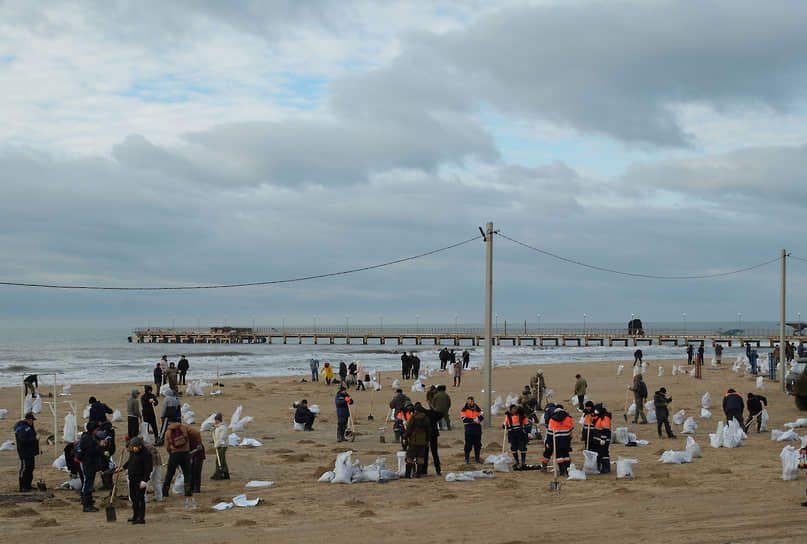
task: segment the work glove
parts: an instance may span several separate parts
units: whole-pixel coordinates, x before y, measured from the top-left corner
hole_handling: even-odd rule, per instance
[[[140,489],[146,489],[147,485],[147,482],[143,481],[141,481],[140,484]]]

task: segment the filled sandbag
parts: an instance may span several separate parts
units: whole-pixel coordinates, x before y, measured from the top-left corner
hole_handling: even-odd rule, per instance
[[[200,431],[205,432],[209,431],[213,431],[215,427],[215,413],[213,413],[204,420],[200,427]]]
[[[624,373],[624,365],[618,365],[617,370],[617,376],[622,376]]]
[[[759,432],[767,432],[768,430],[769,415],[766,409],[763,409],[761,413],[760,413],[758,417],[760,421],[760,425]]]
[[[692,436],[687,437],[686,448],[687,453],[689,454],[691,458],[701,458],[702,456],[701,451],[699,446]]]
[[[658,375],[659,377],[663,377],[665,374],[664,367],[662,366],[658,366]]]
[[[680,410],[674,414],[672,419],[674,424],[679,425],[683,424],[683,423],[685,412],[684,410]]]
[[[625,445],[629,443],[629,435],[627,427],[618,427],[614,434],[614,441],[621,444]]]
[[[43,402],[41,396],[37,396],[33,401],[31,411],[33,411],[33,413],[38,414],[42,412]]]
[[[748,438],[741,426],[736,419],[731,419],[728,424],[724,429],[723,447],[730,448],[743,446],[743,440]]]
[[[684,421],[683,425],[682,434],[694,434],[698,426],[694,420],[694,418],[690,416]]]
[[[52,466],[54,469],[59,470],[67,470],[67,467],[64,453],[63,453],[53,461]]]
[[[140,436],[144,443],[148,444],[152,444],[152,437],[149,431],[150,429],[148,422],[142,422],[140,426]]]
[[[617,478],[629,478],[633,479],[634,475],[632,467],[635,464],[639,462],[637,459],[624,458],[620,457],[616,460],[617,470]]]
[[[756,389],[759,390],[763,390],[765,389],[764,384],[764,380],[763,376],[758,376],[756,379]]]
[[[705,408],[701,408],[700,418],[710,418],[712,414],[709,410]]]
[[[629,416],[634,416],[636,413],[636,409],[637,409],[635,401],[634,402],[633,401],[628,409],[627,414]]]
[[[597,461],[598,455],[596,451],[583,450],[584,459],[583,472],[586,474],[599,474],[599,470],[597,466]]]
[[[64,417],[63,434],[62,440],[67,443],[71,443],[75,442],[76,438],[76,433],[77,425],[75,416],[71,413],[69,413]]]
[[[0,420],[4,420],[7,419],[8,415],[8,410],[6,409],[0,409]]]
[[[690,455],[687,451],[680,451],[666,450],[661,456],[659,460],[662,464],[674,464],[691,463],[692,459]]]
[[[672,376],[677,376],[678,374],[678,369],[677,365],[673,365],[672,368],[672,373],[671,371]]]
[[[330,483],[339,483],[348,484],[352,483],[353,474],[358,463],[358,459],[354,462],[352,459],[352,451],[348,451],[338,454],[335,462],[334,473],[334,477]]]
[[[783,432],[775,439],[777,442],[790,441],[799,441],[800,439],[799,435],[792,429],[787,429],[789,430]]]
[[[785,446],[780,453],[780,457],[782,464],[782,480],[799,480],[799,464],[800,456],[798,450],[791,446]]]
[[[178,469],[177,474],[172,487],[173,494],[178,495],[184,495],[184,475],[182,471]]]
[[[23,403],[23,411],[24,413],[28,413],[33,411],[33,404],[34,400],[32,395],[30,394],[29,394],[25,396]]]
[[[12,440],[7,440],[0,445],[0,451],[12,451],[15,449],[14,444]]]
[[[121,412],[119,409],[115,409],[113,413],[111,420],[111,421],[115,422],[119,422],[123,421],[123,417]]]
[[[656,414],[655,409],[651,407],[651,408],[646,410],[646,414],[648,423],[653,423],[657,422],[657,418]]]
[[[580,470],[576,468],[575,464],[571,463],[568,469],[568,473],[567,480],[582,480],[582,481],[586,480],[586,473],[584,470]]]
[[[497,455],[489,455],[484,461],[485,464],[494,464],[494,470],[498,472],[510,472],[510,466],[511,458],[508,453],[504,453]]]

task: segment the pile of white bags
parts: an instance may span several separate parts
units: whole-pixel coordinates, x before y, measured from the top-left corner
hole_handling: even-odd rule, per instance
[[[491,406],[491,411],[492,415],[497,415],[505,411],[505,406],[501,396],[497,396],[492,407]]]
[[[738,422],[733,418],[726,427],[721,420],[718,424],[716,433],[709,433],[711,447],[720,447],[731,448],[743,446],[742,440],[747,439],[747,436]]]
[[[231,418],[229,426],[230,429],[235,432],[244,432],[244,425],[252,421],[254,418],[250,416],[241,417],[242,413],[242,406],[239,405],[234,412]]]
[[[188,396],[204,396],[203,387],[211,385],[202,382],[198,380],[191,382],[191,384],[187,386],[185,393]]]
[[[354,460],[352,458],[353,451],[347,451],[337,455],[334,470],[324,473],[317,481],[322,482],[339,483],[372,482],[392,479],[396,479],[400,476],[395,472],[386,467],[386,459],[382,457],[377,458],[375,463],[366,467],[360,465],[358,459]]]
[[[680,451],[666,450],[662,455],[659,460],[662,464],[673,464],[692,463],[692,457],[688,451]]]
[[[784,424],[783,426],[786,427],[793,429],[794,428],[807,427],[807,418],[799,418],[794,422],[789,422]]]

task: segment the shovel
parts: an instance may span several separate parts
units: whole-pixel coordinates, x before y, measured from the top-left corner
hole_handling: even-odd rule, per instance
[[[370,409],[369,413],[367,417],[368,421],[374,421],[374,417],[372,414],[374,407],[374,398],[375,388],[374,386],[371,392],[370,405]]]
[[[553,463],[554,479],[550,483],[550,491],[559,491],[561,488],[561,482],[557,479],[558,472],[557,453],[556,442],[556,438],[553,430]]]
[[[123,448],[120,456],[118,466],[116,470],[114,481],[109,503],[105,509],[106,519],[107,522],[112,522],[116,521],[116,511],[114,506],[114,502],[116,494],[116,488],[120,474],[123,455],[125,448]]]
[[[630,390],[626,391],[625,411],[623,415],[624,421],[627,422],[628,420],[628,415],[627,413],[629,409],[629,391]],[[637,409],[638,411],[638,406]]]

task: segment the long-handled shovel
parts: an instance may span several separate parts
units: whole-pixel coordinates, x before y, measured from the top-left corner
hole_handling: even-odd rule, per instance
[[[628,420],[628,415],[627,413],[629,409],[629,399],[630,391],[626,390],[625,410],[623,414],[624,421],[627,422]]]
[[[507,434],[508,430],[505,426],[503,433],[502,445],[502,449],[501,454],[505,454],[507,441]]]
[[[370,404],[370,408],[369,413],[367,417],[368,421],[374,421],[374,417],[372,413],[374,408],[374,399],[375,387],[373,386],[371,393]]]
[[[349,417],[348,421],[349,429],[345,434],[345,438],[351,442],[355,441],[355,427],[352,416],[352,412],[348,406]]]
[[[118,481],[120,474],[121,465],[125,448],[122,448],[121,454],[119,460],[116,473],[114,478],[112,491],[110,496],[110,500],[105,510],[106,516],[106,521],[111,522],[116,521],[116,511],[114,506],[114,502],[116,494],[116,489]]]
[[[550,491],[559,491],[561,487],[561,483],[558,479],[558,471],[557,454],[556,439],[554,431],[553,434],[553,463],[554,479],[550,483]]]

